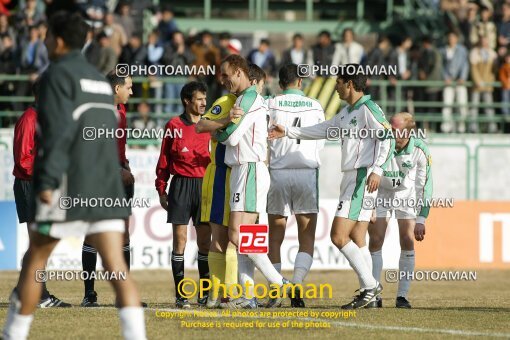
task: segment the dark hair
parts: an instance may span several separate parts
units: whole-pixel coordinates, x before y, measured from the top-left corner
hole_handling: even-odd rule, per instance
[[[282,88],[282,89],[286,89],[289,85],[293,83],[298,79],[301,77],[298,74],[298,66],[295,64],[287,64],[280,68],[279,73],[279,83]]]
[[[250,82],[254,80],[255,80],[258,82],[266,79],[266,74],[258,65],[250,63],[248,66],[249,70],[249,74],[248,74]]]
[[[239,55],[233,54],[232,54],[228,56],[222,61],[222,64],[227,63],[228,63],[230,68],[232,68],[232,70],[237,71],[239,68],[248,78],[249,76],[249,68],[248,63],[246,59]]]
[[[113,90],[115,89],[115,86],[121,86],[125,85],[127,76],[128,77],[130,77],[130,75],[123,77],[118,76],[117,74],[117,70],[115,69],[111,71],[106,75],[106,78],[110,84]]]
[[[412,38],[408,35],[402,35],[404,36],[400,36],[398,42],[398,46],[402,45],[405,41],[410,39]]]
[[[260,45],[265,44],[268,46],[270,46],[270,42],[269,39],[261,39],[260,41]]]
[[[206,93],[207,89],[206,85],[202,82],[198,81],[191,81],[183,86],[182,91],[181,89],[180,95],[181,101],[184,107],[186,105],[184,100],[186,99],[191,101],[193,97],[193,94],[197,91],[202,93]]]
[[[101,31],[96,37],[96,40],[99,42],[101,39],[105,38],[109,38],[109,37],[106,33],[105,31]]]
[[[338,79],[342,79],[344,83],[351,81],[355,90],[358,92],[363,92],[366,88],[368,77],[364,74],[359,74],[348,71],[348,68],[352,70],[352,67],[348,66],[354,66],[357,70],[360,65],[358,64],[345,64],[343,68],[339,68]]]
[[[346,33],[349,32],[351,32],[354,36],[354,32],[353,29],[348,27],[349,28],[345,28],[342,33],[342,38],[344,38]]]
[[[66,46],[70,49],[81,49],[84,45],[89,27],[79,13],[71,13],[64,11],[58,11],[50,18],[49,25],[49,30],[53,36],[62,38]]]
[[[179,30],[174,31],[171,35],[171,39],[174,39],[175,35],[179,34],[184,36],[183,32]]]
[[[380,34],[378,37],[377,42],[377,44],[380,44],[385,41],[389,41],[389,40],[388,36],[384,34]]]
[[[331,38],[331,36],[330,32],[326,30],[321,30],[323,31],[320,31],[318,35],[319,37],[324,35],[328,37],[329,38]]]
[[[432,42],[431,38],[427,36],[423,36],[421,40],[422,43],[426,43],[431,44]]]
[[[166,4],[165,4],[161,6],[161,10],[162,14],[164,12],[172,12],[170,13],[175,14],[174,10],[170,5]]]
[[[219,35],[219,40],[223,40],[227,39],[229,40],[231,39],[231,35],[230,33],[225,31],[226,32],[221,32]]]
[[[303,39],[303,35],[301,33],[297,33],[293,35],[292,40],[295,41],[293,40],[300,38],[298,39]]]
[[[214,35],[208,30],[206,29],[200,32],[200,37],[203,37],[207,35],[212,36]]]

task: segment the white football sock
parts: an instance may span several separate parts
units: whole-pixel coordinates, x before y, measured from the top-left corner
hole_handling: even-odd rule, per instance
[[[33,318],[33,315],[22,315],[18,313],[21,307],[21,302],[18,297],[17,291],[13,290],[9,299],[10,301],[8,312],[3,332],[3,339],[8,340],[19,340],[17,339],[25,340],[28,336]]]
[[[407,278],[412,274],[400,275],[401,272],[407,272],[409,273],[414,272],[415,264],[415,251],[413,250],[409,251],[403,250],[401,252],[399,263],[399,275],[400,279],[398,285],[397,297],[401,296],[402,297],[407,297],[407,293],[408,293],[411,281]]]
[[[382,250],[380,250],[371,253],[372,263],[372,274],[375,279],[380,283],[380,279],[383,266]]]
[[[144,312],[142,307],[131,307],[123,307],[119,309],[119,315],[121,324],[121,328],[122,334],[124,339],[129,340],[146,340],[146,334],[144,318]]]
[[[281,274],[281,263],[273,263],[273,265],[278,272],[279,273]]]
[[[296,256],[294,268],[294,273],[292,281],[294,283],[302,283],[304,280],[310,269],[313,262],[313,258],[308,253],[302,252],[298,252]]]
[[[369,268],[369,269],[372,273],[372,267],[373,269],[372,263],[372,259],[368,246],[363,246],[365,247],[361,247],[360,250],[361,251],[364,258],[365,262]]]
[[[5,325],[3,332],[3,339],[8,340],[23,340],[27,339],[30,329],[31,324],[33,319],[33,315],[22,315],[15,312],[9,307],[9,310]]]
[[[368,267],[370,272],[372,272],[372,261],[369,249],[368,250],[368,246],[364,246],[364,247],[359,248],[363,256],[365,262]],[[361,279],[359,276],[358,278],[360,286],[361,287],[362,285]]]
[[[360,280],[360,287],[362,290],[367,289],[372,289],[376,287],[377,283],[373,277],[371,272],[368,267],[361,252],[359,247],[352,241],[350,241],[344,246],[340,250],[347,260],[358,276]]]
[[[282,275],[278,272],[270,261],[266,254],[249,254],[247,255],[257,268],[264,276],[270,284],[274,284],[283,285],[283,279]]]
[[[243,296],[247,298],[254,298],[254,270],[255,268],[253,262],[246,255],[242,254],[238,254],[238,272],[239,284],[241,285],[243,292]]]

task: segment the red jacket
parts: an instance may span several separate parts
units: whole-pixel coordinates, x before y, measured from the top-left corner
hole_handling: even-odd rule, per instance
[[[14,163],[13,175],[18,179],[27,180],[32,180],[34,161],[36,153],[35,134],[36,130],[37,114],[35,108],[29,107],[21,116],[18,120],[15,126],[14,133],[13,147]]]
[[[126,153],[127,135],[127,131],[124,131],[124,133],[121,138],[117,139],[118,150],[119,158],[121,165],[123,165],[127,162]],[[119,120],[119,129],[123,129],[126,130],[127,128],[126,107],[122,104],[118,104],[117,108],[119,115],[120,119]]]
[[[170,175],[179,175],[184,177],[203,178],[207,166],[210,162],[210,155],[209,148],[210,134],[206,133],[199,134],[195,132],[195,125],[190,121],[185,113],[173,118],[165,125],[165,136],[162,142],[160,156],[157,164],[155,186],[160,196],[165,193],[168,181]],[[180,135],[182,131],[182,139]]]

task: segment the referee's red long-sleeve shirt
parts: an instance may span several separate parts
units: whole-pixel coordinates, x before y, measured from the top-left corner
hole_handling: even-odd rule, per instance
[[[184,177],[199,178],[203,178],[207,166],[210,162],[210,153],[209,148],[210,134],[206,133],[198,134],[195,130],[195,125],[184,112],[180,116],[172,118],[165,126],[165,131],[167,135],[162,142],[160,155],[156,169],[156,175],[155,186],[160,196],[165,194],[168,181],[171,175],[179,175]],[[177,133],[177,131],[182,131],[182,139]],[[171,131],[171,135],[167,131]]]
[[[127,131],[124,131],[124,133],[121,138],[117,138],[117,142],[119,158],[121,165],[123,166],[127,163],[126,153],[127,135]],[[127,125],[126,110],[124,105],[122,104],[118,104],[117,109],[117,110],[119,114],[119,129],[127,130]]]
[[[36,148],[35,139],[37,115],[35,108],[29,107],[19,118],[15,126],[14,133],[13,150],[14,162],[13,175],[17,178],[23,180],[32,180],[34,161],[36,153]]]

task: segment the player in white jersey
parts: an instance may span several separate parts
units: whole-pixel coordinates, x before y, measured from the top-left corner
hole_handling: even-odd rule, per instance
[[[231,124],[216,133],[216,139],[226,145],[225,158],[225,163],[231,167],[230,186],[230,204],[231,212],[229,224],[229,239],[234,245],[239,246],[239,224],[255,224],[258,214],[265,211],[267,198],[270,182],[268,169],[265,163],[267,155],[267,106],[264,100],[256,91],[256,86],[250,84],[248,64],[245,59],[237,55],[230,55],[221,63],[221,73],[222,81],[229,92],[234,93],[238,96],[234,108],[231,112],[232,120],[241,117],[239,124]],[[282,277],[274,267],[266,254],[249,254],[248,257],[271,284],[281,286],[291,283]],[[254,302],[254,296],[250,299],[239,299],[241,307]]]
[[[381,295],[382,287],[373,277],[371,271],[371,257],[366,242],[366,233],[372,210],[364,208],[362,202],[367,199],[376,197],[381,176],[393,154],[394,140],[386,137],[390,127],[380,107],[371,100],[369,96],[363,93],[366,87],[367,76],[358,74],[340,73],[337,78],[336,90],[340,98],[349,104],[334,117],[322,123],[308,127],[289,127],[275,124],[270,133],[270,139],[280,138],[284,136],[303,139],[322,139],[336,137],[342,137],[342,147],[341,168],[343,175],[341,183],[339,204],[331,230],[331,240],[346,258],[358,276],[360,283],[360,294],[350,303],[342,306],[343,309],[354,309],[364,307]],[[346,137],[343,132],[350,132]],[[355,68],[360,65],[352,64]],[[346,66],[344,70],[350,69]]]
[[[369,248],[372,257],[374,278],[379,279],[383,268],[382,253],[382,248],[389,218],[393,210],[398,221],[401,251],[399,263],[399,272],[413,273],[415,265],[414,239],[423,241],[425,233],[425,221],[429,213],[432,191],[431,157],[427,146],[423,140],[414,137],[411,132],[415,127],[415,122],[411,114],[403,112],[395,114],[390,120],[392,127],[395,132],[396,148],[393,158],[384,172],[381,181],[376,203],[376,222],[369,225]],[[409,275],[399,275],[399,280],[396,303],[396,308],[412,308],[407,299],[407,294],[410,284]],[[369,307],[382,307],[382,298],[370,303]]]
[[[319,152],[324,146],[324,141],[291,139],[285,137],[270,142],[270,170],[271,184],[269,189],[267,210],[269,223],[269,257],[277,270],[281,272],[281,258],[280,249],[285,236],[285,232],[288,216],[295,214],[298,228],[299,249],[294,262],[294,275],[292,280],[293,284],[301,284],[312,266],[318,207],[318,176],[320,164]],[[284,93],[267,100],[271,123],[289,126],[298,126],[302,127],[314,125],[325,121],[323,108],[318,101],[305,96],[301,90],[302,80],[298,74],[298,66],[294,64],[289,64],[282,67],[279,72],[279,83]],[[296,296],[291,299],[291,307],[306,307],[298,289],[296,289]]]

